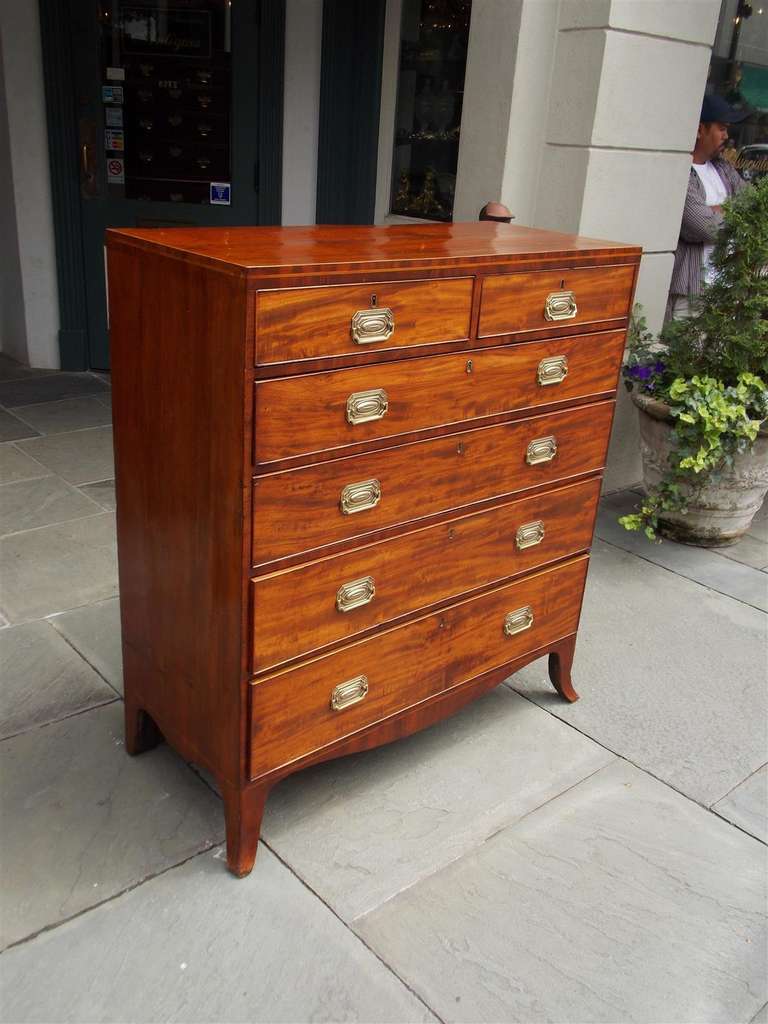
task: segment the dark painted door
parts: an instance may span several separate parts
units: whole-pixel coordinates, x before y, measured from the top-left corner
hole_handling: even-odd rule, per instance
[[[79,144],[80,202],[87,300],[88,362],[93,369],[109,368],[109,347],[105,281],[104,232],[110,226],[216,226],[258,223],[257,176],[257,120],[259,85],[256,0],[103,0],[71,4]]]

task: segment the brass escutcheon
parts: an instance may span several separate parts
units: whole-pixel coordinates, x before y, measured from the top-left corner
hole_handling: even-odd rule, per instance
[[[367,676],[360,675],[336,686],[332,692],[330,700],[330,706],[332,710],[339,711],[360,702],[366,697],[369,688]]]
[[[340,612],[347,612],[370,603],[375,595],[375,583],[373,577],[368,576],[344,583],[339,589],[336,596],[336,609]]]
[[[551,461],[557,453],[557,445],[556,438],[551,435],[545,437],[532,440],[527,447],[526,458],[526,462],[530,465],[534,465]]]
[[[522,632],[530,628],[533,623],[533,608],[529,605],[507,613],[504,620],[503,631],[506,636],[512,636]]]
[[[566,356],[561,355],[546,358],[540,361],[537,371],[537,378],[539,385],[545,386],[558,383],[565,379],[568,373],[568,361]]]
[[[520,550],[534,546],[540,543],[544,538],[545,533],[543,521],[540,520],[521,525],[516,532],[516,546]]]
[[[359,344],[367,344],[385,341],[390,338],[394,331],[395,326],[393,313],[390,308],[373,306],[373,308],[356,311],[351,320],[351,334],[353,341]],[[372,300],[376,297],[372,296]]]
[[[560,321],[572,319],[576,317],[578,311],[575,299],[575,294],[571,291],[559,291],[550,293],[545,300],[544,316],[547,321]]]
[[[378,504],[381,498],[381,485],[378,479],[372,478],[367,480],[352,483],[345,486],[342,490],[339,503],[341,512],[346,515],[352,514],[373,508]]]

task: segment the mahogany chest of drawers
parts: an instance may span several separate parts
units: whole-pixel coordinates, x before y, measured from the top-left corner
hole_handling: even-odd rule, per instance
[[[311,763],[382,744],[429,725],[454,711],[532,660],[548,654],[550,680],[565,699],[575,700],[570,671],[617,382],[640,251],[633,247],[491,223],[422,226],[115,230],[107,233],[127,750],[137,754],[163,737],[185,757],[214,773],[224,798],[229,867],[240,876],[253,866],[266,795],[276,780]]]

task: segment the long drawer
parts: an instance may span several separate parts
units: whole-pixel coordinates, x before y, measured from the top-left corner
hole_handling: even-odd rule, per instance
[[[262,364],[347,354],[351,355],[424,344],[467,340],[469,332],[473,278],[465,278],[312,287],[258,292],[256,330],[256,362]]]
[[[478,337],[486,337],[544,329],[567,329],[573,325],[598,322],[628,316],[635,271],[634,265],[615,266],[557,271],[542,271],[489,276],[483,282]]]
[[[392,715],[576,631],[588,560],[586,556],[525,578],[474,599],[467,600],[296,667],[251,683],[249,775],[254,779]]]
[[[257,477],[254,481],[253,520],[253,564],[258,565],[386,528],[535,486],[604,468],[614,404],[610,401],[464,432],[458,437],[451,435]]]
[[[255,460],[259,466],[278,460],[440,426],[445,426],[563,401],[614,391],[624,343],[623,330],[478,350],[466,355],[444,355],[257,382],[255,386]]]
[[[254,673],[301,656],[391,620],[585,550],[590,546],[600,486],[597,478],[457,518],[390,539],[252,580],[253,633],[252,668]]]

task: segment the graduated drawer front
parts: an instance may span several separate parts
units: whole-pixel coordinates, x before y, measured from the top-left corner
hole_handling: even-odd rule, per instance
[[[486,277],[483,283],[478,336],[486,337],[547,328],[556,329],[584,323],[590,323],[628,316],[635,271],[634,265],[571,270],[518,273]]]
[[[468,278],[302,288],[259,292],[257,300],[256,361],[260,364],[347,354],[356,355],[369,351],[442,342],[467,340],[469,331],[473,278]]]
[[[534,575],[346,647],[341,650],[252,683],[251,690],[250,777],[255,778],[451,688],[576,631],[588,560],[586,556]],[[330,705],[335,694],[337,703],[347,704],[337,711]]]
[[[624,343],[623,330],[478,350],[466,355],[445,355],[257,382],[255,386],[255,456],[259,466],[283,459],[416,431],[614,391]],[[350,423],[360,409],[377,418]],[[560,372],[567,368],[565,379],[556,380],[549,370]],[[551,383],[540,383],[539,374],[546,374]]]
[[[589,548],[601,481],[594,479],[455,519],[252,581],[253,633],[252,669],[255,673],[407,614]]]
[[[604,467],[613,411],[613,400],[523,420],[487,427],[371,453],[256,477],[254,484],[253,519],[253,563],[257,565],[392,526],[578,474],[600,470]],[[367,483],[372,499],[359,511],[342,511],[350,495]]]

